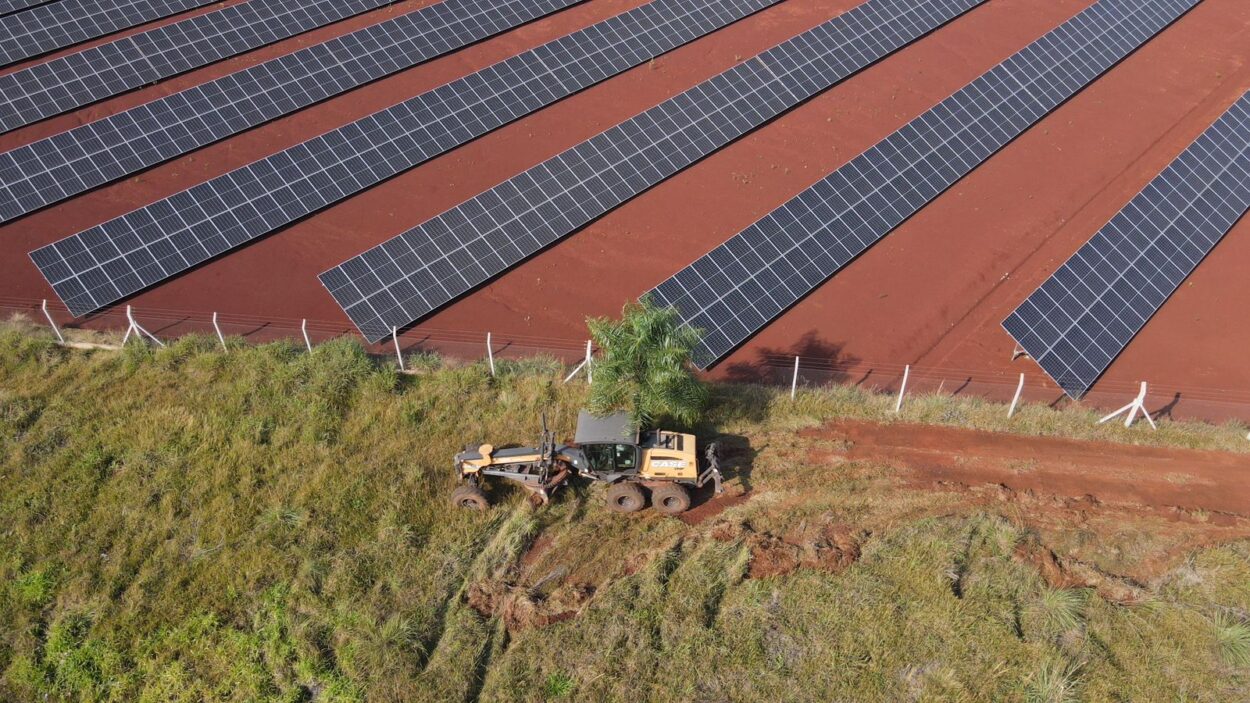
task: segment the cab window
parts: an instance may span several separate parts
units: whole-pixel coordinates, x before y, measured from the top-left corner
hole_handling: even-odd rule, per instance
[[[627,444],[601,444],[586,446],[583,450],[588,459],[592,470],[606,472],[620,472],[631,471],[637,468],[637,452],[635,446]]]
[[[615,446],[615,466],[618,471],[633,470],[636,466],[636,448],[632,445],[625,445],[619,444]]]

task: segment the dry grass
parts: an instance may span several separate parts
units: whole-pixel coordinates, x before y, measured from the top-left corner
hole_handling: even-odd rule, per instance
[[[625,519],[602,511],[597,488],[575,487],[540,512],[529,509],[516,491],[497,491],[495,508],[483,515],[449,512],[450,455],[466,441],[531,442],[542,410],[553,427],[571,430],[585,387],[559,384],[559,370],[548,361],[512,364],[495,380],[481,365],[448,366],[427,356],[418,375],[401,375],[342,340],[306,353],[282,344],[217,351],[214,340],[188,337],[160,350],[69,352],[20,325],[0,332],[0,700],[166,701],[735,700],[857,701],[1234,700],[1250,696],[1245,625],[1250,608],[1250,547],[1237,543],[1199,551],[1148,585],[1148,602],[1119,606],[1090,591],[1057,589],[1015,551],[1032,533],[1027,524],[967,508],[959,495],[902,490],[884,468],[858,462],[812,468],[792,430],[838,415],[893,421],[888,402],[850,389],[806,391],[792,404],[784,394],[746,387],[718,389],[706,430],[723,435],[735,453],[731,491],[750,485],[751,499],[694,527],[649,513]],[[1155,435],[1089,426],[1089,413],[1029,408],[1008,428],[1000,405],[926,398],[910,404],[902,419],[1031,432],[1232,448],[1235,429],[1165,423]],[[866,535],[860,560],[837,574],[808,568],[772,578],[748,578],[752,534],[787,534],[827,524],[849,525]],[[544,627],[513,626],[471,608],[466,595],[472,584],[506,582],[535,606],[581,602]],[[521,561],[538,539],[544,552]]]

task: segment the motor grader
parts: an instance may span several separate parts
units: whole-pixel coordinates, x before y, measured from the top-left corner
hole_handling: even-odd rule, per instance
[[[515,482],[530,492],[530,500],[536,505],[546,504],[554,492],[575,476],[609,484],[606,495],[608,509],[625,513],[640,511],[648,502],[661,513],[675,515],[687,510],[691,503],[690,490],[713,482],[717,495],[723,491],[716,444],[709,443],[700,457],[695,435],[659,430],[641,432],[625,412],[599,417],[583,410],[579,414],[574,442],[567,444],[557,444],[554,433],[548,430],[544,417],[542,435],[538,447],[496,448],[489,444],[468,447],[454,457],[455,468],[460,484],[452,494],[452,503],[458,507],[483,510],[490,505],[483,486],[488,479],[496,478]]]

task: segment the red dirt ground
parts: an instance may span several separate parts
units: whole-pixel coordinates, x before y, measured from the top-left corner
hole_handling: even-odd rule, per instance
[[[843,447],[831,453],[853,460],[871,459],[896,464],[908,473],[911,482],[928,487],[936,482],[1001,486],[1014,492],[1030,492],[1101,504],[1141,507],[1176,519],[1195,512],[1210,513],[1212,522],[1250,517],[1250,458],[1243,454],[1140,446],[1045,437],[1035,437],[940,426],[898,423],[886,424],[841,420],[822,428],[801,432],[802,437],[831,440]]]
[[[770,376],[769,357],[802,354],[811,364],[840,367],[819,377],[893,384],[903,363],[916,365],[918,387],[1009,395],[1018,372],[1027,373],[1030,399],[1054,400],[1059,392],[1030,360],[1009,361],[1012,342],[998,326],[1003,317],[1250,85],[1250,4],[1242,0],[1205,0],[1193,11],[1014,142],[729,357],[715,375]],[[419,325],[409,339],[430,335],[438,347],[476,353],[454,341],[493,331],[495,338],[571,350],[585,334],[583,316],[609,314],[1026,44],[1087,6],[1090,0],[992,0],[969,14],[663,183]],[[297,224],[131,299],[137,310],[175,320],[185,311],[202,320],[212,309],[238,320],[279,321],[311,319],[319,335],[351,329],[315,274],[736,63],[855,4],[856,0],[788,0],[763,12],[510,125]],[[547,18],[1,227],[0,303],[53,297],[26,252],[587,24],[640,4],[642,0],[595,0]],[[1169,402],[1178,415],[1250,418],[1250,367],[1242,362],[1250,337],[1244,318],[1250,222],[1242,221],[1140,334],[1090,395],[1095,404],[1120,405],[1137,380],[1151,381],[1155,407]],[[423,4],[407,1],[1,137],[0,148],[8,148]],[[95,324],[114,324],[117,317],[103,316]],[[169,326],[169,333],[203,324]]]
[[[809,451],[810,466],[826,468],[855,460],[883,464],[899,479],[891,491],[933,493],[933,515],[947,514],[950,504],[938,495],[952,492],[961,510],[981,510],[1001,515],[1037,534],[1035,538],[1019,545],[1017,557],[1034,563],[1053,585],[1092,587],[1118,602],[1136,601],[1140,595],[1138,586],[1173,568],[1178,560],[1197,549],[1246,538],[1250,533],[1250,461],[1242,454],[1162,448],[996,433],[941,426],[843,420],[800,432],[802,438],[823,444]]]

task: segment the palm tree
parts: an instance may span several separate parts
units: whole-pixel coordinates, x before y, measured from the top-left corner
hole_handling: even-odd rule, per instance
[[[692,352],[701,339],[701,331],[682,326],[675,308],[656,306],[645,296],[637,302],[625,304],[620,319],[588,318],[587,323],[592,337],[603,357],[596,361],[590,396],[590,410],[598,415],[624,410],[642,427],[663,419],[671,419],[688,426],[696,423],[708,399],[708,389],[695,375],[690,361]]]

